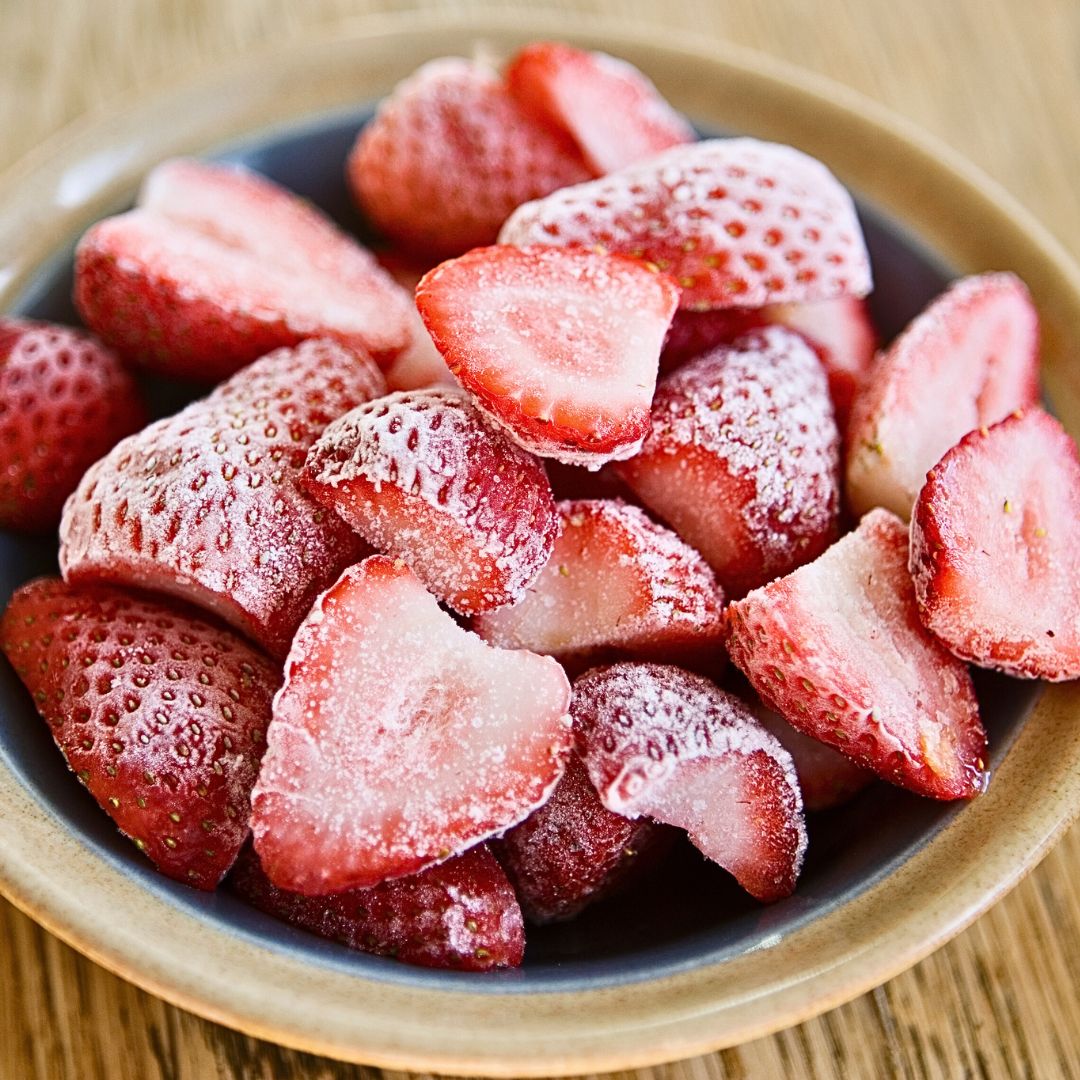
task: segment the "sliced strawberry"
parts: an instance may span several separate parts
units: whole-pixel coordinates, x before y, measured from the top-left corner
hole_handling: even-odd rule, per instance
[[[505,244],[598,245],[648,262],[672,275],[682,288],[681,306],[686,308],[757,307],[768,303],[817,301],[843,295],[863,296],[871,290],[870,267],[861,230],[850,195],[821,163],[792,148],[745,138],[711,140],[674,148],[605,177],[559,191],[515,210],[503,227],[498,240]]]
[[[316,596],[367,549],[353,531],[304,492],[299,484],[307,450],[330,421],[358,404],[384,392],[383,378],[370,360],[333,342],[310,340],[293,349],[278,350],[241,371],[212,394],[125,440],[90,469],[67,505],[61,527],[60,565],[66,581],[126,584],[179,596],[214,612],[279,656],[285,655],[293,634]]]
[[[1019,677],[1060,681],[1080,678],[1080,460],[1075,443],[1055,419],[1037,408],[1010,416],[994,426],[971,432],[931,470],[915,504],[911,532],[911,570],[920,611],[926,626],[959,657]]]
[[[766,705],[781,713],[795,728],[837,749],[886,780],[923,795],[941,799],[967,798],[981,792],[986,780],[984,758],[986,741],[968,669],[927,632],[921,623],[908,570],[908,533],[902,522],[888,511],[874,510],[858,526],[815,561],[731,604],[725,619],[728,647],[733,662],[746,674]]]
[[[837,534],[839,499],[839,439],[822,367],[807,342],[792,332],[774,326],[748,335],[693,362],[663,380],[654,399],[651,434],[638,456],[619,465],[618,472],[639,498],[706,558],[729,595],[739,595],[812,559],[825,550]]]
[[[558,518],[544,466],[484,419],[463,391],[455,387],[393,394],[355,409],[328,427],[307,456],[306,489],[323,505],[341,515],[378,550],[403,559],[438,598],[464,614],[486,611],[518,601],[548,561],[558,529]]]
[[[229,879],[232,889],[256,908],[320,936],[364,952],[393,957],[405,963],[428,967],[476,971],[519,966],[523,957],[525,938],[521,911],[509,880],[490,850],[482,844],[460,856],[416,874],[370,887],[314,897],[280,889],[267,878],[252,847],[244,849]]]
[[[248,802],[264,748],[272,696],[281,678],[275,666],[231,632],[201,620],[177,605],[144,600],[112,588],[71,588],[59,580],[42,578],[17,589],[0,621],[0,645],[30,692],[68,764],[114,822],[165,875],[201,889],[213,889],[232,865],[248,833]]]
[[[84,471],[118,441],[146,423],[145,408],[133,379],[126,373],[116,356],[90,337],[65,327],[0,317],[0,527],[34,531],[50,530],[57,524],[65,498],[75,489]]]
[[[397,87],[360,134],[348,160],[348,180],[359,207],[387,237],[425,256],[451,256],[494,241],[505,218],[517,205],[591,176],[575,144],[565,132],[537,120],[518,104],[496,73],[482,64],[453,57],[427,63]]]
[[[508,430],[525,449],[569,463],[595,466],[636,453],[647,430],[661,344],[677,304],[678,290],[670,280],[624,258],[587,251],[504,247],[480,248],[438,267],[423,278],[415,296],[421,315],[453,374],[483,409]]]
[[[136,210],[98,222],[81,240],[76,252],[75,301],[86,323],[127,359],[170,376],[209,381],[221,380],[268,351],[312,337],[328,337],[371,354],[387,366],[409,342],[408,298],[367,252],[309,204],[262,177],[223,166],[176,159],[158,166],[146,179]]]
[[[615,500],[583,500],[558,503],[562,531],[544,569],[521,603],[476,617],[472,626],[487,641],[504,648],[525,649],[553,656],[574,667],[612,657],[677,658],[688,663],[723,665],[723,652],[720,643],[724,594],[703,559],[672,532],[650,520],[642,510]]]
[[[996,273],[965,278],[954,284],[909,325],[879,360],[853,408],[848,435],[847,495],[856,514],[881,505],[907,520],[928,470],[969,431],[1000,421],[1011,412],[1037,403],[1039,335],[1038,316],[1025,285],[1012,274]]]
[[[544,802],[562,774],[571,743],[567,712],[570,688],[560,667],[548,658],[491,648],[457,625],[401,561],[376,555],[349,569],[317,602],[297,635],[287,662],[285,685],[276,697],[267,753],[253,797],[253,827],[256,850],[269,877],[278,887],[313,895],[369,886],[431,866],[521,821]]]
[[[577,746],[602,803],[609,811],[631,817],[646,816],[687,830],[693,843],[708,857],[730,871],[748,892],[761,901],[773,901],[791,894],[798,876],[807,841],[800,794],[791,757],[739,699],[722,691],[706,679],[668,665],[626,663],[589,671],[575,683],[572,704]]]
[[[569,131],[595,175],[603,175],[674,146],[693,142],[696,136],[690,124],[671,107],[648,78],[633,65],[602,52],[592,52],[553,42],[535,42],[523,48],[510,61],[504,74],[510,92],[525,107],[552,126]]]

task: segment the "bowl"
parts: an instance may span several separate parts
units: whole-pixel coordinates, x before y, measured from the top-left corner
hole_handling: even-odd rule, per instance
[[[1080,691],[980,676],[979,688],[992,743],[990,789],[971,804],[937,804],[878,783],[850,806],[812,821],[810,858],[795,897],[769,907],[753,905],[718,870],[684,854],[651,886],[566,924],[533,933],[522,970],[481,976],[416,969],[343,949],[272,920],[227,893],[201,894],[156,875],[72,779],[12,671],[0,669],[0,890],[39,922],[96,961],[175,1004],[254,1035],[342,1059],[413,1070],[516,1076],[598,1071],[649,1065],[744,1041],[810,1017],[885,981],[955,934],[1021,878],[1080,810]],[[446,18],[429,15],[360,21],[351,31],[253,56],[185,88],[63,131],[0,181],[0,310],[70,322],[71,246],[89,222],[129,205],[142,174],[162,157],[191,152],[247,163],[317,202],[350,228],[363,230],[348,201],[342,170],[344,155],[375,100],[427,58],[481,48],[504,52],[533,38],[555,37],[614,52],[637,64],[705,131],[739,132],[793,144],[825,160],[858,197],[878,280],[873,311],[884,333],[893,334],[953,275],[988,269],[1013,269],[1029,283],[1044,322],[1045,385],[1054,408],[1074,435],[1080,433],[1080,370],[1069,363],[1080,342],[1080,273],[1036,223],[988,180],[903,122],[841,89],[751,54],[660,33],[636,36],[611,23],[560,17]],[[0,540],[0,601],[30,575],[56,570],[54,545],[4,535]]]

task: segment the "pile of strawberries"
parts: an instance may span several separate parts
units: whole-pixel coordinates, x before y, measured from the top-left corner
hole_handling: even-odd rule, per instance
[[[359,207],[392,244],[379,261],[310,206],[261,177],[192,160],[164,162],[148,176],[135,209],[91,227],[76,250],[75,303],[93,334],[11,319],[0,321],[0,519],[11,529],[60,530],[60,579],[38,579],[15,592],[0,623],[0,642],[73,770],[107,813],[164,874],[203,889],[229,884],[257,907],[350,946],[422,964],[478,970],[521,963],[525,923],[564,919],[651,871],[682,834],[762,902],[793,892],[807,843],[803,812],[840,804],[876,777],[937,800],[973,797],[986,785],[985,742],[968,662],[1028,678],[1080,678],[1080,458],[1060,424],[1038,406],[1038,317],[1022,283],[1003,272],[958,281],[880,354],[865,304],[872,272],[851,198],[823,165],[794,149],[745,138],[701,141],[637,70],[603,55],[538,42],[497,72],[469,60],[436,60],[402,83],[361,133],[346,166]],[[132,370],[217,384],[202,399],[148,426]]]

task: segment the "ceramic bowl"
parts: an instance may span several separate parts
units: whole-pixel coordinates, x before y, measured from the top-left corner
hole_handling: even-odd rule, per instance
[[[534,933],[522,971],[481,976],[420,970],[348,951],[264,917],[226,893],[200,894],[156,875],[72,779],[9,667],[0,669],[0,888],[20,907],[91,958],[180,1006],[255,1035],[339,1058],[417,1070],[518,1076],[606,1070],[657,1063],[753,1038],[824,1011],[893,976],[959,931],[1034,865],[1080,807],[1080,692],[1072,685],[1047,690],[995,678],[980,679],[995,772],[988,793],[966,805],[932,803],[879,783],[848,808],[811,822],[811,856],[795,897],[770,907],[753,905],[717,870],[689,857],[675,860],[654,885],[563,926]],[[165,156],[193,152],[249,163],[310,198],[355,228],[342,176],[343,156],[374,101],[429,57],[483,48],[502,53],[532,38],[559,37],[620,54],[651,74],[665,94],[707,131],[742,132],[795,145],[825,160],[858,197],[876,269],[875,314],[885,334],[895,333],[954,274],[1010,268],[1026,279],[1042,311],[1048,398],[1075,436],[1080,420],[1080,274],[1033,220],[981,175],[894,117],[843,90],[755,56],[652,32],[638,37],[610,24],[535,17],[458,21],[425,16],[359,22],[351,31],[253,57],[184,89],[66,130],[0,181],[0,309],[70,322],[70,246],[90,221],[129,204],[142,173]],[[56,566],[52,544],[0,538],[0,601],[25,578]]]

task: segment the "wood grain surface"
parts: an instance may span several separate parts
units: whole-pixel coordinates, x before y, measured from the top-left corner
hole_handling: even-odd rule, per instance
[[[1007,186],[1080,258],[1080,3],[1070,0],[766,0],[532,0],[528,7],[616,14],[629,22],[662,25],[754,47],[837,79],[892,107],[939,135]],[[713,1055],[632,1075],[651,1080],[795,1077],[1080,1077],[1080,828],[1074,828],[1030,878],[950,945],[873,993],[788,1031]],[[482,0],[413,3],[384,0],[0,0],[0,169],[76,116],[190,75],[238,52],[371,12],[408,7],[483,12]],[[376,1077],[380,1072],[318,1059],[250,1039],[166,1005],[97,968],[0,900],[0,1077],[12,1080],[156,1080]]]

